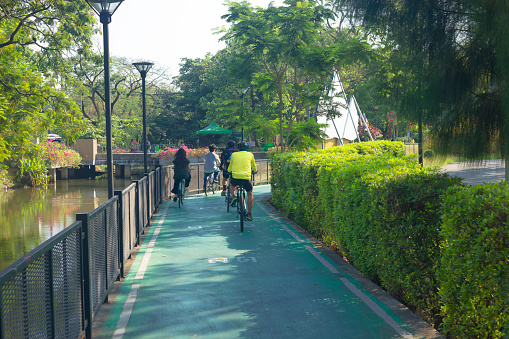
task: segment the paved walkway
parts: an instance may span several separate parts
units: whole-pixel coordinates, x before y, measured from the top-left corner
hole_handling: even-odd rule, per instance
[[[483,162],[477,163],[459,162],[448,164],[442,167],[443,170],[453,176],[462,177],[464,182],[470,185],[475,185],[485,183],[499,182],[505,180],[505,165],[504,160],[486,160]]]
[[[255,191],[254,222],[248,222],[242,234],[234,211],[226,212],[224,198],[219,195],[198,195],[186,198],[183,208],[179,209],[176,203],[166,202],[159,211],[114,301],[100,331],[95,337],[102,338],[352,338],[441,338],[437,332],[371,282],[359,275],[357,271],[293,223],[277,213],[266,201],[270,193],[270,186],[256,186]]]

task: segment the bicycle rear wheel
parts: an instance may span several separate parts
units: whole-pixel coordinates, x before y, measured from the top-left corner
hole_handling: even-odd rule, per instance
[[[238,194],[239,197],[237,202],[239,207],[240,221],[240,231],[243,232],[244,226],[245,211],[244,194],[244,190],[242,190],[240,194]]]
[[[230,185],[230,180],[228,177],[227,189],[225,199],[227,207],[227,212],[229,212],[231,200]]]
[[[183,204],[184,199],[184,195],[185,185],[184,180],[182,180],[179,185],[179,195],[178,199],[179,203],[179,209]]]

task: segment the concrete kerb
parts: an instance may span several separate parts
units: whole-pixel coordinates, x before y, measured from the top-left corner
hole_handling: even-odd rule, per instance
[[[405,306],[399,302],[377,285],[363,275],[340,256],[322,243],[304,229],[281,213],[271,205],[269,201],[273,195],[269,194],[262,198],[261,202],[268,210],[293,228],[327,256],[331,260],[346,272],[370,293],[397,315],[406,323],[413,328],[415,332],[419,334],[422,338],[445,339],[440,333]]]

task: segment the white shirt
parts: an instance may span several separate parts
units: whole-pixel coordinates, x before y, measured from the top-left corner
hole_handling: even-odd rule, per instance
[[[204,155],[205,162],[204,167],[204,172],[206,173],[210,173],[214,172],[219,169],[218,168],[217,163],[220,162],[219,156],[213,152],[210,152]]]

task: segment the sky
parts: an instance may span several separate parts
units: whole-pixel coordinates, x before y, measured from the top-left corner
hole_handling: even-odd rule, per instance
[[[223,5],[223,0],[124,0],[113,15],[109,27],[109,36],[110,56],[131,58],[135,61],[153,61],[156,67],[168,68],[170,76],[178,75],[180,59],[184,57],[193,59],[198,58],[204,58],[208,52],[214,54],[225,46],[224,43],[218,41],[221,36],[213,33],[213,29],[227,25],[226,21],[221,19],[222,15],[227,14],[227,7]],[[267,7],[271,0],[249,0],[253,6]],[[282,5],[282,0],[273,0],[275,6]],[[102,45],[102,38],[98,39]]]

